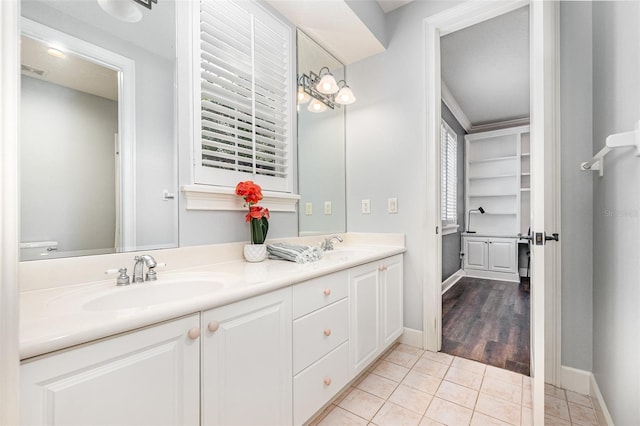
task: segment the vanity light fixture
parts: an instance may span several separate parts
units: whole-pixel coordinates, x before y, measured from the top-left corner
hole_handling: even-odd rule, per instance
[[[53,47],[51,47],[47,49],[47,53],[51,56],[58,58],[63,58],[66,56],[65,53],[58,49]]]
[[[327,105],[322,102],[321,102],[315,98],[313,98],[307,108],[310,112],[316,113],[320,113],[326,111],[327,109]]]
[[[317,91],[323,94],[334,94],[338,92],[339,88],[337,83],[334,77],[327,66],[320,68],[319,75],[320,79],[315,86]],[[325,72],[323,76],[323,71]]]
[[[324,93],[319,90],[323,79],[330,74],[328,67],[323,67],[318,74],[311,71],[307,74],[301,74],[298,79],[298,90],[297,95],[298,105],[304,104],[311,101],[308,110],[314,112],[321,112],[326,111],[327,107],[333,109],[337,106],[344,105],[350,105],[356,101],[354,94],[347,84],[345,80],[340,80],[336,85],[335,91],[331,93]],[[331,79],[335,82],[335,78],[331,75]],[[322,72],[326,73],[321,78]]]

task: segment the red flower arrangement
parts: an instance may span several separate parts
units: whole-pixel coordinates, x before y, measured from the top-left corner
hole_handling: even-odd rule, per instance
[[[263,199],[262,191],[260,186],[251,181],[244,181],[238,183],[234,192],[243,198],[245,207],[249,207],[249,212],[245,215],[246,222],[250,222],[251,236],[251,240],[252,244],[264,244],[268,230],[268,226],[269,213],[268,209],[261,206],[256,205],[259,201]]]

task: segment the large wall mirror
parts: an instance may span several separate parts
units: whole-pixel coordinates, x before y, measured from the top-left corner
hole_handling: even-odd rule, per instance
[[[298,101],[298,185],[301,198],[299,204],[299,232],[300,236],[346,232],[345,124],[345,111],[343,106],[337,105],[330,106],[316,104],[317,100],[311,98],[302,103]],[[345,79],[345,69],[344,65],[304,33],[298,30],[297,35],[297,67],[298,81],[304,75],[308,76],[312,73],[319,74],[322,69],[326,67],[338,81]]]
[[[131,2],[137,22],[126,22],[106,12],[113,0],[22,0],[21,5],[22,14],[21,159],[21,260],[28,260],[171,247],[177,246],[177,169],[175,79],[175,1],[169,0],[154,3],[151,10]]]

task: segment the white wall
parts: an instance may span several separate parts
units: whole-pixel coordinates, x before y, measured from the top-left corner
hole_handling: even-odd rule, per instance
[[[615,424],[622,425],[637,424],[640,417],[640,372],[637,361],[640,350],[640,288],[637,283],[640,272],[640,160],[628,149],[617,149],[605,157],[604,177],[600,178],[594,172],[593,235],[593,372]],[[631,131],[640,117],[640,2],[593,2],[593,152],[601,149],[608,134]]]
[[[404,266],[404,326],[421,331],[423,318],[422,309],[423,266],[422,261],[426,231],[424,227],[425,212],[420,210],[420,198],[426,195],[426,183],[421,178],[425,166],[424,131],[425,122],[424,101],[424,86],[423,19],[458,3],[452,2],[414,2],[387,15],[388,48],[385,52],[350,65],[348,69],[349,82],[359,100],[347,109],[347,230],[355,232],[397,232],[406,234],[407,250]],[[398,214],[387,214],[387,200],[391,197],[398,197]],[[371,199],[371,214],[361,214],[360,203],[364,198]]]
[[[21,238],[23,242],[36,241],[57,241],[59,251],[89,250],[114,247],[115,227],[115,165],[114,134],[118,132],[118,109],[117,102],[32,78],[23,76],[21,91]]]
[[[591,2],[562,2],[560,11],[561,99],[561,182],[562,200],[561,205],[562,255],[562,364],[591,372],[592,364],[593,281],[592,277],[593,241],[592,235],[593,223],[593,175],[579,169],[580,163],[590,158],[593,152],[592,139],[592,57]]]

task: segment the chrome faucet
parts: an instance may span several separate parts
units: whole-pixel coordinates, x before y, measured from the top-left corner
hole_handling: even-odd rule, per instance
[[[144,255],[136,256],[134,259],[135,262],[133,270],[133,275],[132,279],[133,283],[141,283],[144,281],[153,281],[157,280],[157,275],[154,269],[157,264],[154,258],[150,255]],[[144,266],[146,265],[148,269],[147,271],[146,278],[144,275]]]
[[[334,240],[335,240],[339,242],[343,242],[343,240],[340,236],[336,235],[325,238],[325,240],[321,243],[321,247],[323,251],[327,251],[335,249],[334,248],[333,244]]]

